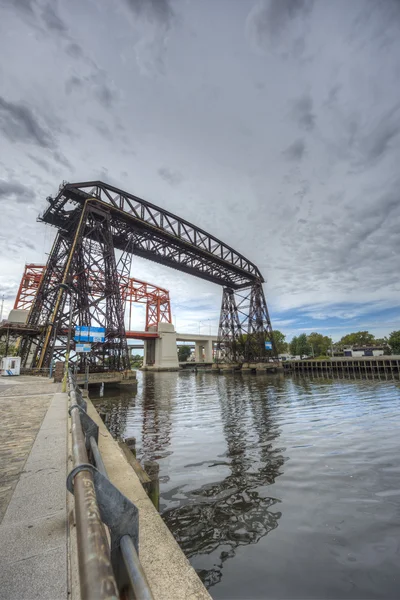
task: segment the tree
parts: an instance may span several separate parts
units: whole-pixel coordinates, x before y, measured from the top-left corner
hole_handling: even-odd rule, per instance
[[[311,348],[309,343],[307,339],[307,335],[305,333],[298,335],[297,342],[297,354],[301,356],[310,355],[311,353]]]
[[[288,350],[288,344],[285,340],[286,336],[281,332],[278,330],[273,330],[273,335],[276,347],[278,354],[282,354],[287,352]]]
[[[290,352],[293,356],[297,355],[297,349],[298,339],[296,335],[291,341],[289,345]]]
[[[133,355],[132,357],[131,355],[130,362],[131,368],[141,368],[143,365],[143,356],[137,355]]]
[[[7,351],[7,356],[15,356],[17,353],[17,349],[15,345],[11,343],[9,343],[7,348],[7,344],[5,341],[1,341],[0,344],[0,357],[5,357],[6,355],[6,349]]]
[[[393,331],[390,335],[388,339],[389,344],[391,348],[393,354],[400,354],[400,330],[396,331]]]
[[[328,351],[332,345],[332,339],[329,337],[316,332],[313,332],[307,336],[307,341],[311,347],[311,351],[314,356],[326,356]]]
[[[359,331],[361,332],[356,332],[348,334],[342,337],[338,344],[341,346],[368,346],[375,345],[376,341],[374,335],[369,333],[368,331]]]
[[[189,346],[181,345],[183,346],[179,346],[178,353],[178,358],[179,362],[186,362],[190,356],[191,354],[191,350]]]
[[[376,346],[379,346],[383,347],[384,355],[390,355],[392,354],[392,350],[391,346],[387,337],[383,337],[385,338],[379,338],[375,339],[375,342]]]

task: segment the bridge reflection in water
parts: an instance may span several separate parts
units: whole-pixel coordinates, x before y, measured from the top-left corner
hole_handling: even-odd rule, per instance
[[[226,385],[226,379],[218,378],[217,386],[227,450],[221,458],[225,459],[224,463],[229,469],[229,474],[223,480],[194,489],[179,507],[167,510],[163,517],[189,559],[195,557],[194,565],[204,562],[202,555],[212,555],[211,564],[208,568],[201,567],[197,570],[205,585],[209,588],[220,581],[224,562],[234,557],[238,547],[256,543],[269,532],[277,527],[281,513],[278,506],[279,501],[268,493],[268,487],[279,475],[284,464],[283,449],[276,448],[274,443],[279,436],[279,428],[273,421],[269,406],[254,394],[249,403],[248,390],[239,379],[235,390]],[[188,469],[199,465],[186,465]]]
[[[140,376],[138,393],[135,397],[105,397],[95,402],[98,409],[107,413],[106,424],[114,436],[137,436],[138,458],[160,461],[161,509],[166,523],[208,588],[220,582],[224,563],[234,557],[239,547],[255,543],[277,527],[281,516],[278,499],[271,495],[269,487],[282,472],[284,463],[284,449],[278,447],[279,427],[274,417],[274,403],[281,378],[268,379],[269,383],[261,387],[255,378],[235,378],[235,386],[229,385],[229,378],[215,376],[209,373],[160,374],[144,373]],[[211,405],[206,401],[210,393],[219,400]],[[191,456],[204,459],[192,461]],[[271,390],[269,403],[265,400]],[[209,482],[211,472],[214,481]]]

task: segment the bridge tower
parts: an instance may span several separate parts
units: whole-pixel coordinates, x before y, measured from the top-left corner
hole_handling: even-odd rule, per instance
[[[218,337],[218,361],[235,363],[240,362],[264,362],[277,355],[273,332],[261,281],[256,280],[249,288],[237,290],[226,287],[223,290]],[[270,342],[271,349],[266,349],[266,342]]]

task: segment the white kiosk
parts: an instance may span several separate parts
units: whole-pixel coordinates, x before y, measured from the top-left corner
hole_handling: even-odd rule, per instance
[[[0,376],[16,376],[20,375],[20,369],[21,357],[5,357],[1,359],[0,370]]]

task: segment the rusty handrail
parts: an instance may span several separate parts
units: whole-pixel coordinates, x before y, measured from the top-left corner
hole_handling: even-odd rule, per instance
[[[110,600],[119,599],[118,585],[115,578],[110,557],[110,550],[105,526],[102,521],[96,495],[96,488],[93,476],[93,467],[89,462],[84,431],[81,419],[81,412],[86,413],[86,403],[82,402],[80,391],[76,391],[76,385],[70,371],[68,378],[70,398],[70,411],[72,426],[72,448],[74,467],[72,473],[75,504],[80,582],[82,600]],[[129,586],[132,593],[128,596],[140,600],[153,600],[153,596],[134,544],[130,535],[126,534],[120,538],[121,557],[123,561],[128,579]],[[103,477],[108,477],[95,437],[89,435],[88,443],[96,468]]]
[[[101,519],[97,503],[92,471],[83,469],[76,474],[73,481],[74,490],[80,586],[82,600],[118,600],[119,595],[111,564],[109,545],[104,525]],[[70,389],[72,449],[74,469],[89,462],[80,417],[80,411],[76,401],[76,393],[74,388]]]

